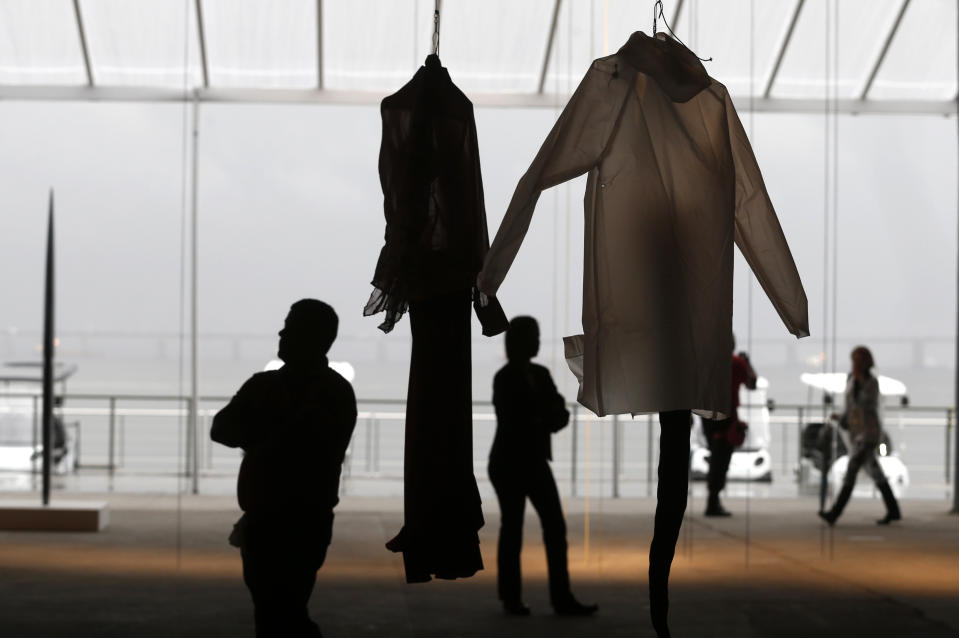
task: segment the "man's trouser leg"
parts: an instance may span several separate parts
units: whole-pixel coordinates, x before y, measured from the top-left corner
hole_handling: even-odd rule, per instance
[[[708,507],[718,507],[720,494],[725,487],[728,469],[733,449],[727,437],[727,430],[731,425],[731,419],[717,420],[702,418],[703,432],[707,439],[710,452],[709,467],[707,477],[707,483],[709,495]]]
[[[277,535],[254,527],[248,530],[247,542],[242,549],[243,577],[254,604],[254,617],[257,638],[281,636],[300,637],[321,637],[319,627],[310,619],[307,606],[315,584],[317,571],[325,560],[329,537],[324,538],[325,530],[317,529],[310,542],[290,542],[289,536]]]
[[[661,433],[660,440],[660,455],[658,471],[657,504],[655,516],[654,534],[650,549],[649,580],[649,590],[652,622],[659,636],[669,636],[667,624],[668,602],[668,582],[670,569],[687,502],[690,445],[689,434],[691,414],[689,410],[660,412]]]

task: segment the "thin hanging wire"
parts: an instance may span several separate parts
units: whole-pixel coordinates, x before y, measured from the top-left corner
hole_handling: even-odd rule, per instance
[[[832,372],[836,372],[837,358],[838,279],[838,177],[839,95],[839,0],[833,0],[832,38],[833,67],[832,80],[832,117],[833,121],[832,132],[832,221],[833,225],[832,236],[832,299],[831,310],[832,314],[830,367]],[[830,560],[834,560],[834,543],[835,537],[834,530],[830,527]],[[833,458],[837,455],[837,443],[833,444]],[[834,442],[839,434],[836,427],[834,436]]]
[[[824,380],[827,369],[828,335],[829,321],[829,251],[830,185],[831,168],[830,163],[831,124],[830,117],[830,78],[832,69],[831,8],[832,0],[827,0],[825,15],[824,69],[824,143],[823,176],[823,270],[823,299],[821,369]],[[825,552],[825,534],[829,533],[830,547],[832,544],[831,530],[827,532],[825,525],[820,525],[821,555]],[[823,389],[821,407],[822,424],[828,424],[827,416],[826,389]],[[828,469],[823,462],[820,490],[825,489],[828,497]],[[830,463],[835,462],[836,442],[836,431],[833,427],[830,456]],[[831,504],[832,499],[827,497]]]
[[[750,0],[749,37],[749,102],[750,106],[749,121],[749,133],[750,143],[755,147],[754,113],[755,77],[755,0]],[[745,486],[745,511],[744,560],[745,568],[749,568],[751,532],[751,466],[747,465],[747,478]],[[749,268],[747,283],[747,352],[751,358],[753,352],[753,273]],[[747,409],[751,420],[754,411],[751,404]],[[731,415],[734,425],[738,418],[737,414]]]
[[[184,0],[182,100],[181,127],[181,204],[179,270],[179,302],[177,395],[182,399],[184,395],[184,371],[186,292],[187,197],[189,169],[189,99],[190,87],[189,66],[190,16],[192,11],[190,0]],[[184,426],[184,414],[182,408],[177,415],[177,450],[184,453],[177,455],[176,524],[175,540],[177,569],[181,569],[182,539],[182,499],[186,461],[183,432]]]

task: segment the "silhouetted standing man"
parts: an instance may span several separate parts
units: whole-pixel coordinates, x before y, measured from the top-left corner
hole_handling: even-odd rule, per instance
[[[530,361],[539,351],[539,331],[537,323],[532,317],[516,317],[510,323],[506,335],[507,364],[494,377],[493,399],[497,420],[497,428],[490,454],[488,471],[501,507],[501,524],[498,548],[498,592],[506,613],[527,616],[531,610],[522,602],[520,560],[525,503],[528,496],[540,517],[547,556],[551,602],[556,613],[566,615],[587,615],[596,612],[599,606],[579,604],[571,593],[567,562],[566,526],[556,485],[550,467],[551,454],[550,435],[566,426],[570,417],[563,398],[558,392],[547,369]]]
[[[707,480],[709,496],[704,516],[719,517],[728,517],[732,514],[722,506],[719,496],[724,487],[732,453],[744,440],[746,425],[739,420],[738,414],[740,386],[744,385],[750,390],[756,390],[757,377],[746,352],[732,355],[731,394],[730,412],[726,419],[716,420],[702,417],[703,433],[707,440],[710,453]],[[735,350],[735,337],[733,337],[733,350]]]
[[[239,505],[244,512],[230,541],[241,548],[244,580],[253,598],[257,637],[322,636],[318,626],[309,618],[307,605],[332,537],[333,509],[337,503],[341,467],[356,421],[356,401],[351,385],[328,366],[327,353],[337,334],[338,318],[331,306],[311,298],[293,303],[280,334],[278,355],[285,365],[278,370],[254,374],[214,419],[210,437],[216,442],[245,450],[237,485]]]

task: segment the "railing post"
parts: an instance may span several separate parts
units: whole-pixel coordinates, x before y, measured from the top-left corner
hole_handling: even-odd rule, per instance
[[[380,471],[380,445],[381,441],[380,432],[380,419],[376,418],[373,422],[374,439],[373,450],[373,471],[378,474]]]
[[[110,396],[109,401],[108,450],[108,466],[109,490],[112,491],[115,468],[116,420],[116,397]]]
[[[620,484],[619,486],[621,458],[620,460],[621,448],[621,430],[618,415],[613,415],[613,444],[612,457],[613,461],[612,474],[612,494],[613,498],[620,498]]]
[[[952,408],[948,408],[946,412],[945,445],[945,481],[948,486],[951,478],[951,432],[953,425],[953,415],[954,413]]]
[[[36,454],[39,441],[39,423],[38,396],[34,395],[32,398],[32,422],[33,426],[31,459],[32,469],[32,474],[35,476],[37,472],[37,462],[38,458]]]
[[[200,466],[199,437],[198,398],[195,393],[190,399],[191,411],[191,419],[190,419],[192,434],[191,432],[192,443],[190,463],[192,467],[192,479],[191,488],[192,494],[197,495],[199,492],[199,470]]]
[[[209,436],[209,415],[204,413],[202,420],[203,428],[202,426],[203,437],[206,447],[206,467],[209,471],[213,469],[213,452],[214,448]]]
[[[653,437],[652,433],[653,423],[653,418],[651,414],[647,416],[647,497],[652,497],[653,470]]]
[[[577,495],[577,450],[578,428],[578,405],[574,405],[573,409],[571,427],[571,470],[570,468],[571,484],[570,489],[572,498]]]
[[[366,442],[366,470],[367,474],[371,474],[373,466],[371,461],[373,461],[372,454],[373,456],[372,425],[375,417],[372,413],[366,420]]]
[[[801,483],[802,478],[799,471],[802,466],[803,444],[804,411],[804,406],[798,406],[798,419],[797,428],[798,432],[797,443],[797,467],[796,476],[797,486]]]
[[[120,465],[125,465],[125,418],[122,414],[118,416],[119,424],[119,452],[118,456]]]

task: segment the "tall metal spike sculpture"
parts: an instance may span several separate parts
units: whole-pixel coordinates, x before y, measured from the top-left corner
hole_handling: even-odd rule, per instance
[[[52,448],[54,348],[54,196],[51,188],[49,198],[48,223],[45,281],[44,308],[42,390],[42,496],[44,506],[49,505],[50,495]]]

